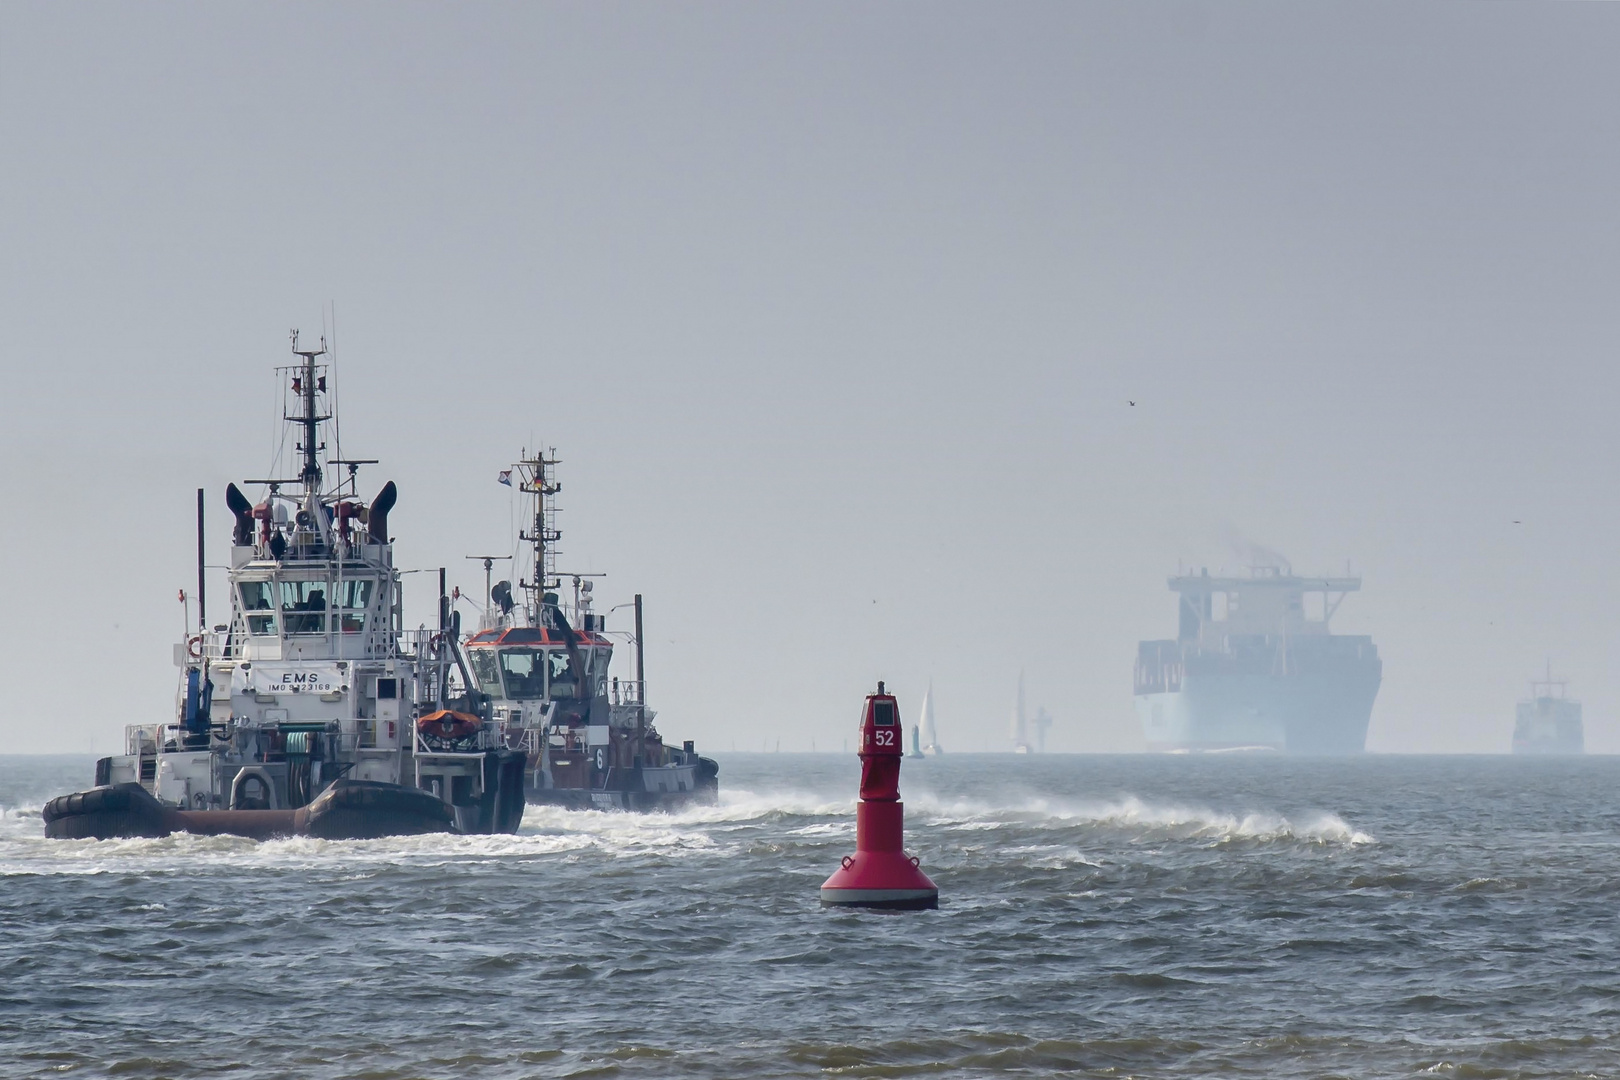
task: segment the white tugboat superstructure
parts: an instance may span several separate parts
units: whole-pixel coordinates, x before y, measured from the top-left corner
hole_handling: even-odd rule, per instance
[[[328,458],[344,474],[328,487],[320,464],[330,426],[325,349],[300,349],[293,333],[298,365],[277,370],[290,394],[283,415],[296,440],[297,476],[245,481],[264,490],[256,504],[231,483],[225,497],[234,518],[229,574],[230,621],[208,628],[202,590],[203,493],[199,491],[199,630],[174,648],[181,679],[174,722],[127,727],[125,753],[98,762],[96,790],[54,800],[46,813],[48,835],[144,835],[173,831],[340,836],[432,831],[514,831],[521,816],[521,756],[505,748],[469,694],[453,700],[450,672],[459,659],[454,633],[442,620],[440,632],[404,632],[400,571],[394,564],[388,517],[398,497],[391,480],[367,503],[359,496],[358,469],[374,461]],[[449,744],[432,736],[448,715],[463,736]]]

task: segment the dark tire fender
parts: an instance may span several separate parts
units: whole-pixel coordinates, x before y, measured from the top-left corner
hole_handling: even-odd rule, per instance
[[[42,811],[46,837],[56,839],[104,839],[135,837],[163,837],[171,834],[175,828],[172,812],[136,782],[105,785],[49,800]]]
[[[342,779],[336,781],[300,812],[299,833],[323,839],[363,839],[453,831],[453,821],[449,807],[429,792],[417,788],[382,782]]]

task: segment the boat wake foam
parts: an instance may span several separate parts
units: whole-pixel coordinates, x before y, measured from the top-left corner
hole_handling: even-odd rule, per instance
[[[691,806],[666,814],[528,807],[517,835],[463,835],[435,834],[349,841],[302,837],[257,841],[238,837],[179,834],[157,839],[49,840],[41,835],[40,806],[0,807],[0,876],[182,871],[201,863],[228,863],[241,868],[316,869],[340,862],[357,869],[394,864],[422,866],[553,859],[665,860],[722,856],[747,851],[767,832],[775,843],[816,847],[844,842],[853,831],[855,800],[802,791],[766,792],[732,789],[717,804]],[[1246,842],[1357,846],[1376,841],[1329,811],[1288,816],[1270,811],[1228,812],[1194,805],[1155,802],[1131,796],[1108,801],[1072,802],[1034,796],[1004,803],[936,796],[920,791],[907,797],[917,840],[935,848],[949,845],[948,835],[1010,830],[1007,851],[1022,850],[1033,861],[1069,865],[1085,861],[1086,834],[1100,829],[1125,834],[1130,841],[1191,841],[1214,845]]]
[[[1132,795],[1109,801],[1071,803],[1035,796],[1016,803],[996,805],[962,799],[936,800],[925,796],[912,798],[909,803],[920,811],[919,823],[963,831],[989,830],[1014,825],[1093,826],[1125,830],[1168,839],[1283,841],[1353,845],[1375,843],[1374,837],[1349,825],[1336,813],[1315,810],[1292,818],[1271,811],[1225,812],[1199,806],[1149,802]]]

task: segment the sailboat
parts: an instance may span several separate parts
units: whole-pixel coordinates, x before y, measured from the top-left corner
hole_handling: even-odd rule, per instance
[[[1013,752],[1019,754],[1028,754],[1033,751],[1029,738],[1025,707],[1025,691],[1024,672],[1020,670],[1016,703],[1011,726],[1011,736],[1013,744]]]
[[[925,756],[940,756],[944,751],[939,742],[935,721],[932,697],[932,686],[930,682],[924,701],[918,726],[921,738],[920,755]]]

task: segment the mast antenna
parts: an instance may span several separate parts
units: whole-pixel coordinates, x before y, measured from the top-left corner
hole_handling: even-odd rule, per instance
[[[537,625],[541,622],[546,590],[561,587],[555,570],[556,546],[562,534],[556,526],[556,508],[552,498],[561,491],[561,485],[556,479],[555,468],[559,461],[553,448],[548,451],[536,450],[533,458],[526,457],[516,465],[520,471],[520,490],[534,497],[534,516],[531,528],[519,534],[520,539],[533,545],[533,582],[519,581],[520,587],[528,591],[531,622]]]
[[[303,465],[301,477],[307,493],[319,491],[322,476],[318,458],[318,423],[331,417],[318,415],[316,403],[316,390],[325,391],[325,375],[317,375],[316,358],[326,354],[326,342],[323,335],[320,348],[315,350],[302,350],[298,348],[299,332],[295,330],[291,333],[293,353],[303,358],[302,373],[294,378],[293,389],[299,396],[303,414],[293,418],[303,427],[304,440],[302,445]]]
[[[333,437],[337,458],[342,460],[340,415],[337,405],[337,385],[336,381],[337,353],[335,300],[329,300],[331,345],[329,362],[330,390],[328,399],[331,404]],[[351,482],[355,482],[357,470],[351,466],[349,472]],[[353,494],[358,495],[357,483]]]

